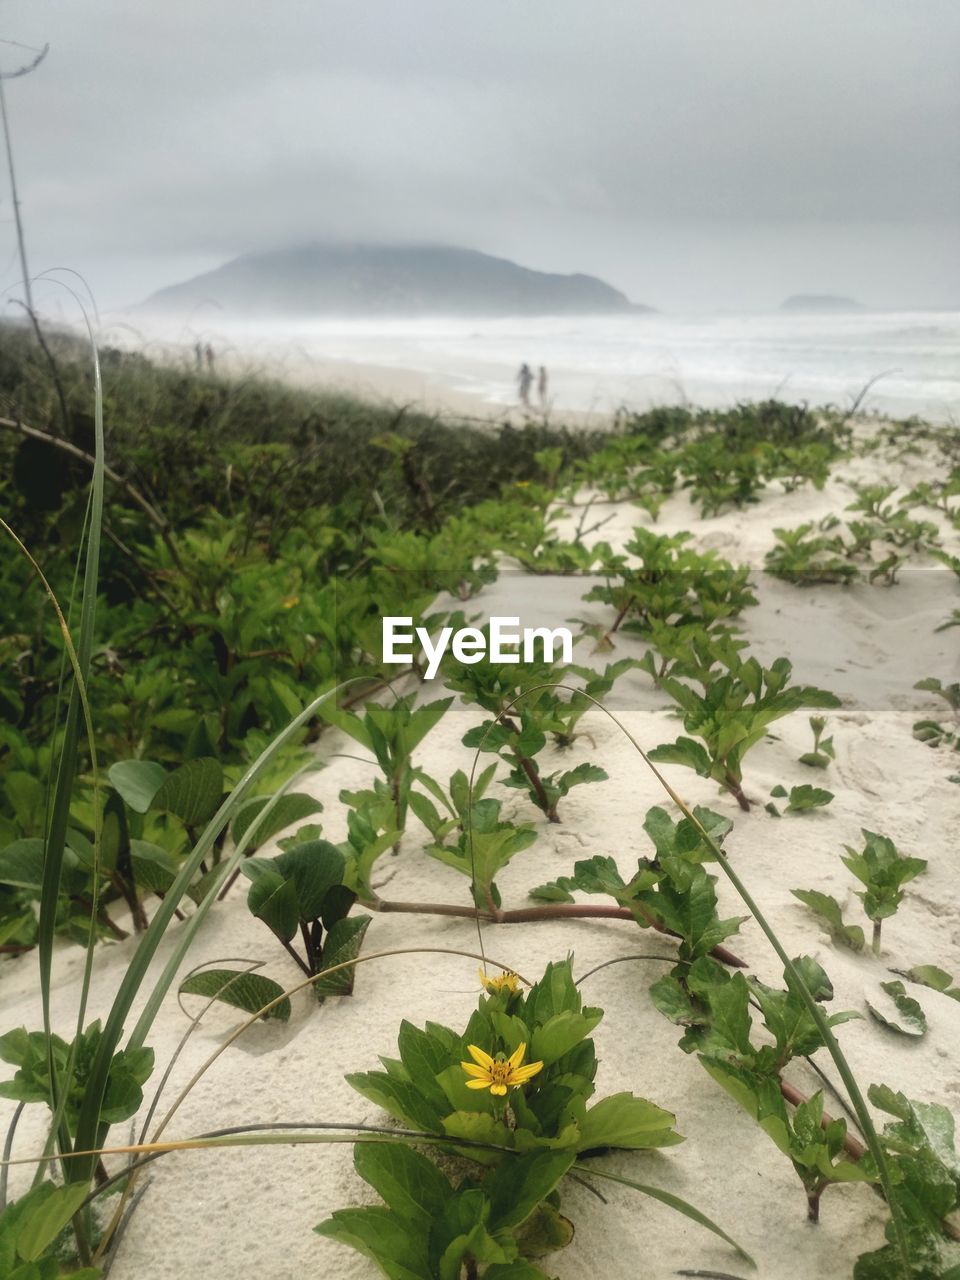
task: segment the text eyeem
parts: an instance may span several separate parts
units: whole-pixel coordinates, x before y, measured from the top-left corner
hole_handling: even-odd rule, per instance
[[[382,619],[382,655],[384,664],[401,665],[414,661],[413,645],[416,640],[427,662],[425,679],[434,679],[448,647],[457,661],[469,665],[479,663],[486,658],[495,663],[512,663],[542,661],[553,662],[559,646],[559,659],[568,664],[573,661],[573,638],[569,629],[540,627],[519,629],[519,617],[490,617],[487,632],[471,627],[458,628],[444,627],[433,638],[424,627],[412,628],[412,616],[387,616]]]

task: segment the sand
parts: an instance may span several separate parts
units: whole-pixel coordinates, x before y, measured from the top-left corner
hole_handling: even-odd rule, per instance
[[[758,805],[746,815],[711,783],[675,766],[665,771],[688,802],[708,805],[734,820],[727,851],[792,955],[807,953],[824,965],[835,985],[834,1009],[859,1009],[893,970],[933,962],[960,977],[960,909],[954,866],[960,807],[959,756],[915,742],[910,727],[921,715],[945,719],[937,700],[912,688],[920,678],[958,679],[956,631],[933,631],[959,599],[955,576],[921,561],[895,587],[797,587],[765,579],[743,632],[760,658],[791,657],[797,677],[838,692],[843,708],[827,713],[837,759],[823,774],[796,763],[812,743],[805,711],[780,721],[746,760],[745,790],[762,803],[775,783],[813,782],[836,793],[827,810],[775,820]],[[760,1280],[824,1280],[849,1276],[858,1253],[882,1245],[883,1204],[862,1185],[828,1189],[819,1227],[806,1222],[804,1194],[789,1163],[692,1059],[677,1049],[678,1031],[651,1006],[646,989],[668,964],[673,944],[626,922],[578,921],[484,928],[486,952],[532,978],[550,961],[574,951],[576,975],[614,957],[657,953],[667,962],[620,963],[589,979],[584,992],[607,1013],[594,1035],[600,1061],[596,1096],[628,1088],[673,1111],[686,1142],[663,1153],[624,1153],[605,1159],[604,1166],[683,1195],[722,1224],[756,1256]],[[369,1280],[378,1272],[365,1258],[310,1232],[333,1209],[374,1199],[353,1172],[350,1146],[272,1147],[167,1156],[148,1171],[146,1193],[122,1241],[110,1280],[234,1280],[238,1275],[283,1280],[319,1275]],[[289,1024],[257,1025],[221,1056],[170,1122],[169,1138],[248,1121],[382,1121],[379,1110],[346,1086],[344,1072],[376,1068],[376,1054],[393,1054],[401,1018],[463,1027],[478,996],[475,959],[405,954],[360,968],[354,996],[317,1007],[309,995],[297,996]],[[657,783],[612,722],[599,713],[584,720],[585,733],[559,762],[601,762],[610,780],[576,789],[561,805],[562,824],[551,826],[515,791],[498,788],[508,814],[537,822],[540,840],[497,878],[506,906],[525,906],[527,889],[569,871],[580,856],[610,854],[627,877],[651,848],[640,824],[650,805],[667,803]],[[727,1246],[667,1209],[622,1188],[605,1189],[606,1205],[572,1184],[563,1190],[565,1211],[577,1224],[574,1243],[546,1261],[546,1271],[562,1279],[666,1280],[683,1267],[751,1275]],[[696,544],[757,567],[773,543],[772,529],[843,509],[853,499],[847,481],[890,479],[907,488],[935,465],[921,456],[898,461],[875,454],[840,465],[822,492],[771,490],[758,505],[703,521],[683,494],[665,505],[657,529],[693,531]],[[862,1085],[880,1081],[924,1101],[960,1106],[960,1004],[932,991],[912,986],[928,1017],[929,1032],[916,1042],[863,1019],[841,1027],[841,1042]],[[837,895],[848,919],[865,923],[840,856],[845,842],[859,847],[861,825],[893,837],[901,851],[930,859],[928,872],[910,885],[900,914],[885,923],[881,958],[837,949],[789,890],[812,887]],[[191,951],[187,967],[225,957],[265,960],[265,973],[292,986],[298,973],[264,928],[247,914],[243,881],[209,918]],[[499,580],[470,603],[476,614],[514,614],[541,625],[610,612],[581,602],[582,580],[532,577],[506,567]],[[426,835],[412,816],[399,854],[378,864],[382,894],[392,899],[467,902],[464,878],[419,852]],[[467,920],[380,914],[369,928],[365,951],[421,946],[477,949],[476,928]],[[679,726],[646,676],[636,672],[618,685],[608,704],[646,746],[673,739]],[[339,789],[369,783],[373,767],[338,755],[343,743],[330,733],[317,748],[326,765],[303,786],[325,802],[324,833],[336,841],[346,834]],[[472,760],[459,739],[480,717],[457,702],[418,752],[418,763],[442,779]],[[35,956],[2,965],[3,1027],[39,1025]],[[176,1065],[167,1102],[240,1021],[228,1008],[213,1008]],[[65,945],[57,953],[52,1012],[56,1029],[68,1034],[83,954]],[[105,1012],[135,945],[133,940],[99,947],[90,1017]],[[779,966],[756,925],[750,920],[730,945],[767,983],[779,982]],[[149,1039],[163,1068],[189,1023],[170,995]],[[613,517],[597,535],[619,546],[650,517],[630,504],[595,506],[597,518]],[[13,1154],[27,1156],[40,1146],[46,1111],[34,1105],[21,1122]],[[791,1063],[787,1078],[806,1092],[819,1084],[805,1063]],[[642,656],[643,643],[622,635],[612,656]],[[721,882],[721,916],[742,913],[735,894]],[[16,1168],[10,1189],[22,1190],[28,1174]],[[945,530],[945,544],[957,552],[958,534]],[[0,1124],[13,1108],[0,1100]]]

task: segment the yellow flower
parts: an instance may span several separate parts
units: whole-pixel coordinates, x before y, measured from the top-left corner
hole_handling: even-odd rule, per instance
[[[490,994],[500,994],[503,990],[515,995],[520,989],[519,977],[514,971],[503,971],[500,975],[492,977],[487,976],[482,969],[477,971],[482,985]]]
[[[296,595],[292,595],[282,599],[282,606],[286,609],[294,608],[299,602],[300,598]]]
[[[509,1058],[496,1060],[477,1046],[468,1045],[468,1051],[475,1062],[461,1062],[462,1069],[472,1078],[467,1081],[467,1087],[473,1089],[490,1089],[491,1095],[507,1095],[508,1088],[513,1088],[526,1082],[541,1070],[544,1064],[540,1061],[521,1066],[526,1050],[526,1044],[522,1042]]]

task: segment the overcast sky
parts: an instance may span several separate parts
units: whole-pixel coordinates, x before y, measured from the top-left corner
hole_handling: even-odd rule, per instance
[[[0,38],[51,47],[35,74],[5,83],[32,270],[65,264],[86,274],[103,308],[116,307],[244,252],[322,239],[442,241],[482,249],[546,270],[595,272],[639,301],[674,309],[776,306],[789,292],[844,292],[872,305],[960,307],[960,4],[953,0],[336,0],[0,0]],[[0,284],[18,280],[6,175],[0,179]],[[10,70],[28,54],[0,44],[0,65]]]

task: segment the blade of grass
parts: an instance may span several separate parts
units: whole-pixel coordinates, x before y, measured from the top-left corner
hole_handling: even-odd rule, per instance
[[[132,956],[105,1022],[80,1106],[76,1134],[76,1147],[92,1149],[101,1144],[107,1128],[99,1118],[111,1063],[123,1033],[124,1025],[165,932],[202,862],[236,812],[250,787],[295,733],[315,715],[324,702],[358,679],[354,677],[317,696],[280,732],[249,767],[210,820],[165,895]],[[178,940],[160,978],[156,982],[125,1047],[132,1049],[142,1047],[156,1014],[201,921],[191,920]],[[68,1173],[72,1179],[92,1177],[93,1166],[84,1161],[72,1161]],[[222,879],[218,876],[210,892],[204,914],[212,904]],[[237,858],[223,863],[227,875]]]
[[[587,1177],[595,1177],[614,1182],[629,1187],[662,1203],[697,1223],[722,1239],[728,1244],[750,1265],[755,1268],[757,1262],[736,1241],[706,1215],[682,1198],[664,1190],[605,1170],[601,1170],[578,1161],[572,1167]]]

